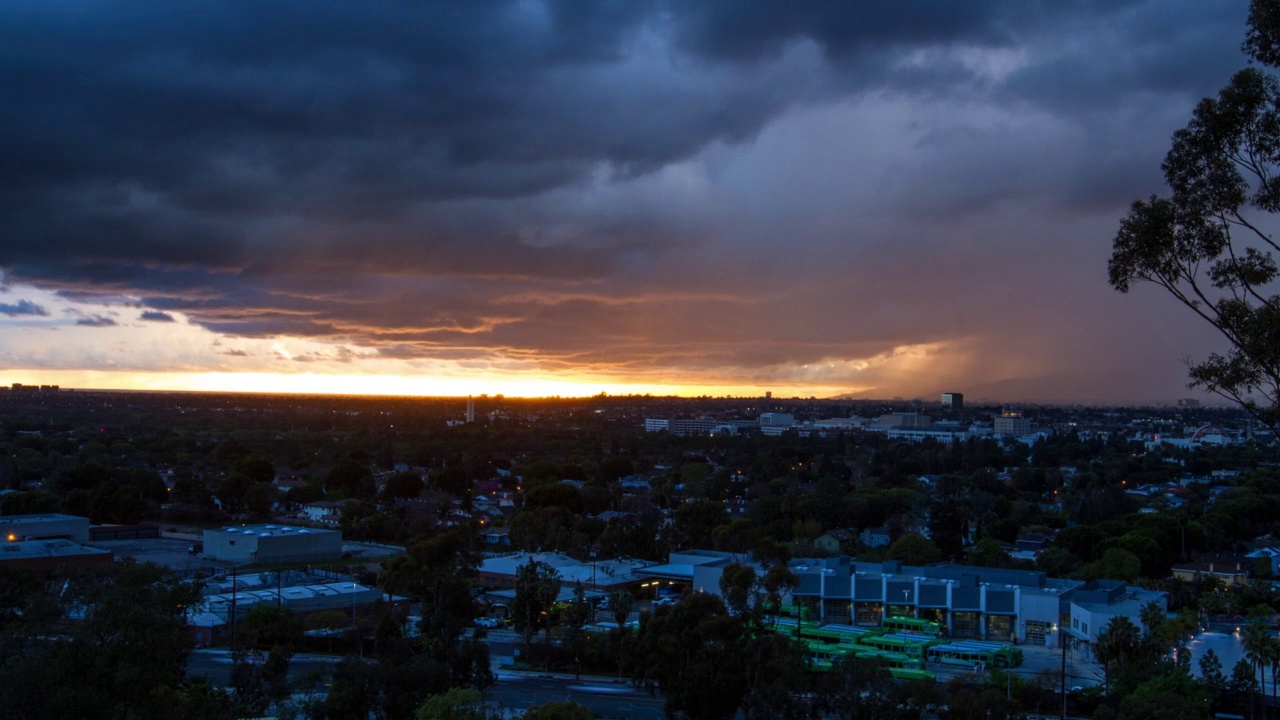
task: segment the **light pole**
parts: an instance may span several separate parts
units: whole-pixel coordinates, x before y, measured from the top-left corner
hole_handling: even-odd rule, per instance
[[[236,581],[237,573],[237,565],[232,565],[231,602],[231,610],[230,614],[231,626],[231,647],[233,654],[236,649],[236,599],[237,585]]]
[[[590,551],[592,573],[591,588],[593,590],[598,590],[596,582],[596,572],[597,552],[596,548],[593,547]]]
[[[1064,628],[1058,627],[1058,639],[1062,650],[1061,659],[1061,698],[1062,702],[1060,720],[1065,720],[1067,715],[1066,673],[1067,647]]]

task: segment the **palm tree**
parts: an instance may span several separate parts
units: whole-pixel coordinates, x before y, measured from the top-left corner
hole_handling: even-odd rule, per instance
[[[608,597],[610,609],[612,612],[615,621],[620,628],[624,627],[626,622],[629,617],[634,605],[634,596],[629,592],[624,590],[620,590],[611,593]]]
[[[1275,706],[1277,695],[1277,681],[1280,680],[1280,637],[1270,637],[1266,647],[1265,653],[1270,669],[1272,684],[1272,705]],[[1263,691],[1265,694],[1265,687]]]
[[[1192,604],[1195,598],[1191,584],[1189,581],[1177,577],[1173,577],[1166,581],[1166,586],[1168,594],[1170,608],[1174,610],[1178,610]]]
[[[1265,698],[1265,675],[1264,670],[1270,663],[1270,653],[1269,648],[1274,638],[1263,622],[1254,622],[1248,626],[1242,640],[1242,644],[1245,656],[1259,677],[1259,694]]]
[[[634,604],[634,597],[629,591],[620,590],[611,593],[608,598],[611,611],[618,626],[615,632],[618,669],[618,677],[621,677],[624,664],[623,659],[623,636],[626,630],[626,622],[630,615]]]
[[[1095,645],[1094,654],[1103,663],[1107,689],[1109,693],[1110,666],[1112,662],[1116,662],[1119,671],[1123,671],[1126,660],[1136,654],[1142,641],[1139,629],[1127,617],[1117,616],[1110,621],[1099,636]]]
[[[1153,601],[1148,603],[1141,608],[1139,617],[1147,636],[1150,637],[1167,619],[1167,615],[1163,608],[1157,603]]]
[[[1153,601],[1146,604],[1141,608],[1139,618],[1144,630],[1144,642],[1148,651],[1154,656],[1158,656],[1168,643],[1165,641],[1168,617],[1164,609],[1157,603]]]

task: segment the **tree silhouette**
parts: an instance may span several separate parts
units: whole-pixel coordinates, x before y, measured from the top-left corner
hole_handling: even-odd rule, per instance
[[[1110,284],[1125,293],[1136,283],[1149,282],[1162,289],[1218,331],[1231,346],[1225,354],[1214,353],[1198,364],[1190,364],[1190,384],[1235,402],[1274,430],[1280,427],[1280,295],[1268,294],[1280,274],[1271,253],[1280,246],[1266,230],[1265,215],[1280,212],[1280,85],[1275,76],[1256,66],[1239,71],[1215,98],[1205,98],[1195,108],[1191,122],[1176,134],[1162,167],[1172,194],[1134,202],[1115,239],[1108,267]],[[1260,64],[1275,67],[1280,10],[1276,0],[1253,0],[1245,49]]]
[[[532,643],[533,635],[541,625],[545,623],[548,665],[551,626],[550,611],[560,591],[560,578],[554,567],[531,558],[530,561],[517,569],[515,581],[515,597],[513,603],[513,614],[515,630],[523,635],[526,656]]]
[[[1095,655],[1103,665],[1108,693],[1110,691],[1111,667],[1113,663],[1116,667],[1116,674],[1122,673],[1127,662],[1137,654],[1141,645],[1141,637],[1139,629],[1127,617],[1117,616],[1110,621],[1099,636],[1094,649]]]
[[[1261,622],[1255,622],[1247,626],[1242,639],[1242,645],[1246,659],[1259,679],[1258,688],[1260,703],[1265,697],[1265,670],[1271,660],[1271,646],[1275,639],[1266,625]]]

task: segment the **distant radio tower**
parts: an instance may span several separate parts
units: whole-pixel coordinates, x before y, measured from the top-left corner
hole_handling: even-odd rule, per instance
[[[474,423],[475,419],[475,411],[474,400],[469,396],[467,401],[465,418],[467,423]]]

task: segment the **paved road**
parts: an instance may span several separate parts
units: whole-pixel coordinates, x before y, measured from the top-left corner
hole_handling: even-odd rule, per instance
[[[168,538],[151,538],[147,539],[103,540],[93,542],[88,545],[112,551],[118,557],[132,557],[138,562],[152,562],[179,571],[189,571],[209,567],[210,563],[187,551],[191,541]]]
[[[629,683],[602,682],[597,679],[576,680],[570,677],[555,677],[504,673],[499,675],[498,683],[488,692],[495,706],[507,712],[522,712],[530,707],[553,701],[572,701],[588,707],[596,717],[630,720],[657,720],[663,717],[663,699],[631,687]]]
[[[508,715],[515,716],[532,706],[552,701],[570,700],[586,706],[598,717],[625,720],[658,720],[663,717],[663,700],[631,685],[608,678],[591,677],[579,679],[563,674],[548,675],[534,672],[515,672],[501,669],[510,664],[514,649],[521,644],[521,636],[509,630],[490,630],[486,636],[498,681],[489,693],[493,705]],[[194,651],[189,660],[188,671],[190,675],[207,675],[214,683],[224,685],[228,682],[232,663],[230,650],[207,648]],[[1029,680],[1042,673],[1051,678],[1056,687],[1061,667],[1061,653],[1056,648],[1024,647],[1024,664],[1013,672]],[[290,666],[290,678],[296,680],[314,672],[326,673],[343,658],[311,653],[301,653],[293,657]],[[1097,666],[1074,656],[1068,656],[1067,687],[1095,685],[1101,683],[1101,672]],[[929,669],[938,673],[939,683],[972,672],[972,668],[933,664]]]
[[[590,708],[596,717],[624,720],[658,720],[663,717],[663,699],[631,687],[630,683],[594,678],[575,679],[570,676],[552,676],[523,673],[499,672],[497,684],[488,692],[491,705],[505,714],[518,716],[530,707],[552,701],[572,701]],[[230,650],[207,648],[194,651],[188,661],[188,675],[205,675],[216,685],[225,686],[229,683],[233,657]],[[290,678],[296,681],[313,672],[327,673],[344,658],[300,652],[290,662]]]
[[[1052,686],[1056,688],[1061,681],[1062,657],[1060,649],[1040,646],[1022,646],[1024,653],[1023,664],[1011,670],[1013,674],[1029,682],[1042,675],[1047,680],[1052,679]],[[1066,684],[1068,688],[1077,687],[1089,687],[1102,684],[1104,677],[1100,666],[1073,652],[1068,652],[1066,669]],[[939,682],[945,682],[954,678],[973,673],[973,667],[930,663],[926,669],[937,674]]]
[[[229,683],[233,655],[229,649],[219,648],[205,648],[194,650],[188,659],[188,676],[206,675],[214,685],[225,686]],[[298,680],[313,672],[329,673],[332,667],[342,661],[343,657],[309,653],[297,653],[290,660],[289,674],[290,680]]]

